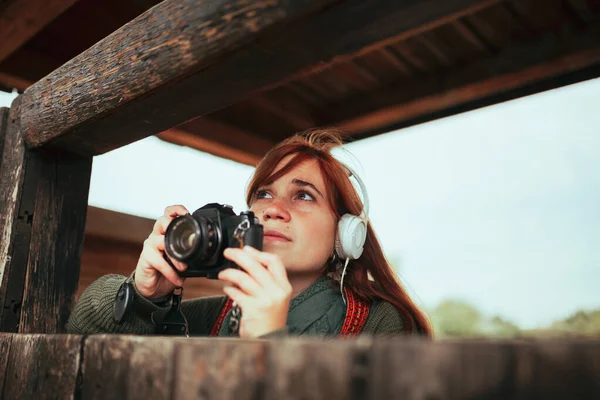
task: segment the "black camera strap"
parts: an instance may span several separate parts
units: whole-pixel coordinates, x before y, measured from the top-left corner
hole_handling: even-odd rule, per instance
[[[241,309],[237,303],[233,302],[229,324],[230,332],[230,336],[239,336],[239,331],[242,315]],[[244,248],[244,238],[245,234],[250,228],[250,222],[247,218],[240,222],[234,231],[233,236],[237,241],[240,248]]]
[[[164,317],[162,322],[158,328],[158,334],[169,335],[179,335],[189,337],[189,329],[187,320],[181,311],[181,301],[183,293],[183,288],[176,288],[172,295],[172,302],[171,307]]]

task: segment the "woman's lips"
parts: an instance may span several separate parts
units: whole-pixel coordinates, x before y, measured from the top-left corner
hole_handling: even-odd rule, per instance
[[[263,237],[264,235],[264,240],[275,241],[287,242],[291,241],[291,239],[285,235],[278,231],[274,230],[268,230],[264,232]]]

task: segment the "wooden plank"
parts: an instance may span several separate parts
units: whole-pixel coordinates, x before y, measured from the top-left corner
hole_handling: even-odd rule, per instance
[[[377,341],[370,354],[370,398],[400,399],[407,400],[433,398],[441,400],[452,399],[508,399],[543,398],[561,399],[582,398],[597,398],[600,388],[598,360],[600,356],[600,345],[596,342],[546,342],[542,341],[529,343],[478,341],[432,343],[412,339],[403,341]]]
[[[174,353],[175,339],[168,340],[163,337],[149,337],[106,335],[94,335],[86,339],[83,364],[83,382],[81,390],[82,398],[91,400],[102,399],[112,400],[118,398],[131,400],[166,399],[171,399]],[[185,375],[194,373],[186,367],[179,372]]]
[[[422,30],[474,12],[501,0],[407,0],[402,2],[350,0],[284,0],[248,3],[240,0],[221,0],[200,8],[194,0],[166,0],[125,26],[26,90],[22,120],[29,147],[38,147],[50,142],[83,154],[99,154],[150,135],[156,134],[197,116],[206,114],[293,79],[329,63],[349,58]]]
[[[180,342],[177,350],[176,369],[174,384],[173,398],[178,400],[199,399],[248,400],[264,398],[265,385],[270,384],[265,380],[268,363],[265,359],[265,343],[258,341],[246,341],[221,339],[217,341],[209,339],[195,339],[191,341],[184,341]]]
[[[209,117],[200,117],[159,134],[157,137],[168,142],[186,146],[218,156],[230,159],[248,165],[256,166],[265,153],[273,146],[274,142],[267,140],[226,123]]]
[[[12,334],[0,333],[0,398],[3,398],[4,389],[6,378],[5,380],[9,359],[10,346],[12,339]]]
[[[26,151],[19,122],[21,95],[13,103],[10,112],[0,173],[2,177],[0,184],[0,203],[2,211],[0,215],[0,299],[3,306],[0,310],[0,331],[34,333],[53,333],[62,331],[69,315],[77,288],[91,167],[91,157],[75,155],[58,149],[38,151]]]
[[[370,398],[376,398],[412,400],[433,398],[441,400],[452,399],[513,399],[512,382],[506,378],[511,376],[515,366],[513,348],[492,343],[432,343],[426,340],[409,338],[401,341],[376,341],[370,354],[369,366],[371,384],[369,390]]]
[[[393,126],[399,126],[437,112],[514,90],[545,79],[556,78],[555,87],[561,84],[560,76],[600,64],[600,25],[589,29],[584,33],[578,34],[565,30],[560,34],[553,34],[536,41],[518,46],[514,45],[505,49],[495,57],[484,59],[464,68],[456,69],[420,80],[391,85],[383,90],[361,95],[330,106],[328,114],[317,122],[321,125],[334,125],[353,133],[358,137],[364,132],[389,129]]]
[[[57,17],[74,4],[78,0],[14,0],[9,2],[0,11],[0,47],[0,62],[6,58],[39,32]]]
[[[0,170],[0,221],[0,306],[0,331],[11,332],[17,332],[24,287],[29,238],[31,230],[30,214],[33,207],[30,201],[22,203],[25,175],[27,167],[28,156],[20,130],[19,119],[21,95],[13,101],[9,115]],[[26,198],[30,199],[34,197],[31,192],[34,187],[31,182]]]
[[[134,244],[141,246],[152,231],[155,221],[152,219],[121,213],[115,211],[89,206],[87,213],[85,229],[85,235],[106,239],[122,243]],[[122,228],[127,226],[127,230]]]
[[[38,168],[34,209],[27,267],[26,289],[21,312],[19,333],[56,333],[63,332],[73,307],[78,285],[88,198],[92,161],[91,157],[78,155],[58,149],[37,151],[33,159]]]
[[[77,335],[13,335],[10,347],[9,360],[6,376],[3,398],[8,399],[36,399],[41,398],[64,399],[73,398],[75,393],[81,356],[82,337]]]
[[[329,400],[342,399],[366,399],[363,385],[367,384],[359,359],[357,355],[368,351],[370,340],[363,343],[357,342],[293,339],[283,341],[271,341],[268,345],[268,372],[266,382],[267,389],[264,398],[269,400],[286,399],[299,399],[310,400],[325,399]]]

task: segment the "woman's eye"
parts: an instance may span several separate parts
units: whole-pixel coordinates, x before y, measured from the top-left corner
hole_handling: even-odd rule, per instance
[[[255,196],[256,199],[270,198],[270,195],[267,191],[263,189],[258,189]]]
[[[297,198],[301,200],[310,201],[314,201],[314,197],[309,193],[305,191],[302,191],[298,193]]]

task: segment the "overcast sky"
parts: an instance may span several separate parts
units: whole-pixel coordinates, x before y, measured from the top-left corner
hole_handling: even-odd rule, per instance
[[[425,124],[354,143],[347,146],[361,164],[356,166],[366,183],[371,201],[371,221],[389,257],[397,262],[403,280],[419,304],[431,308],[442,300],[450,298],[467,300],[489,315],[497,314],[527,328],[542,326],[580,309],[600,308],[600,116],[600,80],[594,80]],[[231,203],[238,212],[244,208],[243,193],[253,168],[164,142],[152,137],[95,158],[89,200],[92,205],[156,219],[167,205],[180,203],[192,210],[208,202]],[[8,106],[13,96],[0,92],[0,105]]]

